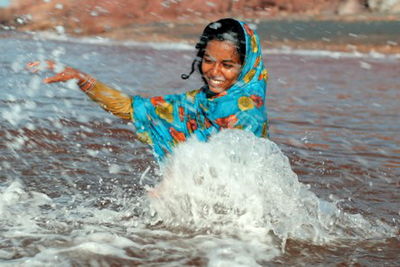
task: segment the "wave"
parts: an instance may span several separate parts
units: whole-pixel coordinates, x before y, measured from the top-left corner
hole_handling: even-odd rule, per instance
[[[29,32],[35,38],[57,41],[66,41],[87,44],[112,46],[113,45],[119,45],[133,47],[142,47],[160,50],[194,51],[194,45],[188,42],[142,42],[131,40],[123,40],[125,41],[113,40],[108,38],[98,37],[80,37],[78,38],[52,32]],[[400,54],[384,54],[373,51],[367,53],[363,53],[356,51],[348,52],[325,50],[294,49],[289,47],[282,47],[280,48],[272,48],[264,49],[263,53],[267,55],[295,55],[302,56],[325,57],[340,59],[341,58],[355,58],[378,59],[384,59],[395,60],[400,59]]]
[[[350,52],[333,51],[325,50],[314,50],[298,49],[294,49],[287,47],[276,49],[265,49],[262,51],[266,54],[289,55],[309,56],[320,57],[326,57],[338,59],[343,58],[358,58],[381,59],[400,59],[400,54],[384,54],[373,51],[366,53],[356,52],[358,51]]]
[[[348,214],[339,209],[336,204],[319,198],[305,185],[299,182],[296,174],[292,171],[288,159],[274,142],[265,139],[261,139],[246,131],[224,130],[214,136],[206,144],[193,138],[178,146],[172,155],[168,157],[161,169],[162,180],[157,186],[148,189],[148,194],[128,197],[123,189],[118,189],[106,196],[113,205],[108,207],[100,205],[102,192],[85,193],[75,189],[68,194],[53,198],[39,192],[29,191],[22,181],[14,180],[7,184],[0,184],[0,223],[3,227],[1,236],[6,245],[0,249],[0,259],[24,266],[39,265],[68,265],[73,262],[83,265],[93,264],[93,254],[101,262],[111,262],[137,264],[173,262],[177,265],[185,265],[188,258],[196,259],[200,257],[211,266],[257,266],[282,254],[285,250],[285,242],[290,239],[318,245],[333,244],[348,240],[357,242],[372,239],[380,240],[395,235],[396,229],[380,221],[369,221],[359,214]],[[150,174],[145,171],[141,178],[146,180]],[[59,186],[60,181],[55,178],[54,186]]]
[[[231,234],[248,233],[255,237],[267,236],[271,232],[284,244],[288,238],[319,244],[324,244],[348,238],[362,239],[383,237],[394,233],[392,228],[380,222],[369,222],[358,214],[348,214],[337,208],[336,204],[319,198],[305,185],[299,182],[297,175],[292,171],[289,161],[276,144],[267,139],[261,139],[246,131],[226,130],[212,137],[208,143],[203,143],[193,139],[177,147],[173,155],[168,158],[163,168],[163,181],[151,191],[151,204],[162,221],[170,226],[185,227],[192,229],[205,229],[212,232],[222,232]]]

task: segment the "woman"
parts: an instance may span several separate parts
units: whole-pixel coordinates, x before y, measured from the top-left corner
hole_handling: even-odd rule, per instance
[[[248,130],[261,137],[267,137],[268,122],[265,109],[265,99],[267,72],[263,63],[258,35],[245,23],[229,18],[210,23],[205,29],[196,46],[197,55],[192,64],[192,69],[189,75],[183,74],[182,79],[188,79],[197,67],[205,84],[202,88],[181,94],[163,96],[147,98],[139,96],[130,97],[100,82],[89,75],[69,67],[52,77],[44,79],[45,83],[63,82],[77,78],[79,87],[92,99],[98,103],[106,110],[121,118],[133,121],[138,136],[141,141],[151,145],[158,160],[162,160],[166,154],[170,153],[175,145],[186,140],[189,136],[194,135],[200,140],[207,141],[209,136],[225,128],[234,128]],[[27,65],[33,68],[40,63],[35,62]],[[54,69],[54,63],[48,61],[50,69]]]

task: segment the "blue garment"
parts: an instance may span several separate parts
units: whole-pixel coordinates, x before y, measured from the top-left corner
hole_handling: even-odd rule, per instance
[[[183,142],[192,135],[196,135],[199,140],[207,141],[210,136],[224,128],[233,128],[242,129],[253,132],[258,137],[267,137],[268,121],[265,106],[265,98],[268,75],[263,63],[260,43],[258,35],[245,22],[240,22],[245,34],[246,46],[246,54],[240,75],[234,85],[227,90],[214,96],[210,96],[208,86],[185,93],[148,98],[133,96],[133,119],[137,134],[140,140],[151,145],[158,160],[162,160],[179,142]]]

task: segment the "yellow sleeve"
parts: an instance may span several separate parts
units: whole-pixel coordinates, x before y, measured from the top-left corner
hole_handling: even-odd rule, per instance
[[[92,100],[96,102],[105,110],[123,119],[132,120],[132,115],[133,111],[132,104],[132,97],[128,96],[117,90],[108,86],[103,83],[99,81],[95,81],[95,82],[91,88],[85,92]]]

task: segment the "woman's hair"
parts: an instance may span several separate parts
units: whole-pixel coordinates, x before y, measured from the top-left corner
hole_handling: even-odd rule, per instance
[[[225,18],[211,23],[207,25],[200,37],[200,41],[196,45],[197,53],[196,57],[192,63],[191,70],[189,74],[182,74],[181,77],[183,79],[188,79],[195,70],[196,64],[197,62],[198,71],[202,74],[201,66],[203,58],[208,42],[213,40],[224,41],[230,41],[236,46],[240,59],[242,65],[245,58],[246,52],[246,48],[245,35],[242,27],[240,23],[236,20],[229,18]]]

